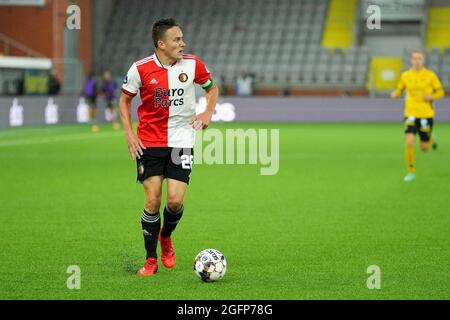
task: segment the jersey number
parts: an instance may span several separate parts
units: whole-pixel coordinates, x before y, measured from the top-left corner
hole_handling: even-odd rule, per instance
[[[184,169],[191,169],[191,168],[193,161],[193,155],[182,155],[181,158],[182,162],[181,162],[183,170]]]

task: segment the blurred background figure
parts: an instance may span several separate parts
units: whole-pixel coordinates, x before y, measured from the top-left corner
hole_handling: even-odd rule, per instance
[[[246,70],[242,70],[236,81],[236,95],[239,96],[252,96],[253,94],[253,89],[254,79],[252,75],[247,71]]]
[[[48,83],[48,94],[51,95],[58,95],[60,92],[61,88],[61,84],[55,72],[53,71],[52,71],[49,76]]]
[[[100,129],[96,123],[96,105],[97,89],[97,85],[95,77],[93,72],[91,72],[86,80],[84,84],[83,91],[83,95],[87,104],[89,107],[89,120],[92,124],[91,129],[92,132],[96,132]]]
[[[115,81],[113,81],[110,71],[106,70],[103,74],[103,80],[101,88],[103,94],[104,94],[106,105],[105,113],[105,117],[107,121],[112,122],[113,128],[116,130],[120,128],[120,125],[118,121],[117,104],[117,100],[116,96],[117,92],[117,85]]]
[[[16,84],[17,82],[17,86],[16,95],[18,96],[20,96],[24,95],[24,85],[25,79],[24,72],[21,72],[19,77],[18,78]]]

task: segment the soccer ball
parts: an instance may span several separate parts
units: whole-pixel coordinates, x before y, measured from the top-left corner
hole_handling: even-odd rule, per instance
[[[225,257],[222,253],[215,249],[205,249],[198,254],[195,258],[193,267],[194,271],[201,280],[205,282],[211,282],[216,281],[220,279],[224,276],[226,272],[227,264]]]

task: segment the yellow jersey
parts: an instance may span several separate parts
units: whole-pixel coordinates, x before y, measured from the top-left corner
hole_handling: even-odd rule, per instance
[[[417,71],[413,69],[410,69],[402,73],[395,92],[396,97],[400,97],[403,91],[406,90],[404,117],[427,118],[434,118],[434,111],[432,105],[432,101],[426,101],[424,97],[428,94],[434,100],[442,98],[445,94],[441,84],[436,74],[432,71],[424,67]]]

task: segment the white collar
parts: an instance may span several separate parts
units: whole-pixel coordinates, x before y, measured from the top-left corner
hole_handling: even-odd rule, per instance
[[[178,61],[177,60],[174,64],[170,65],[166,65],[162,64],[157,55],[156,52],[152,55],[152,56],[155,63],[160,67],[166,69],[168,69],[174,66],[178,63],[180,62]]]

